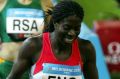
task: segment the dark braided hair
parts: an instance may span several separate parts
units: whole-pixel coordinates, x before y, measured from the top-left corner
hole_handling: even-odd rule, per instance
[[[54,31],[54,27],[53,22],[56,23],[60,22],[61,20],[69,16],[74,15],[75,15],[81,19],[82,22],[84,16],[84,12],[83,9],[77,2],[70,0],[66,0],[59,2],[53,9],[50,21],[48,26],[48,30],[49,32],[53,32]]]

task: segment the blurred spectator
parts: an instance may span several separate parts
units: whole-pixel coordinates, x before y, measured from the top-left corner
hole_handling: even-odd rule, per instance
[[[51,1],[49,0],[0,0],[0,32],[1,42],[0,59],[0,79],[6,79],[6,77],[10,71],[13,64],[13,61],[15,61],[15,59],[18,53],[17,53],[22,43],[27,37],[31,36],[32,33],[42,33],[43,27],[44,25],[43,20],[44,14],[43,10],[44,10],[50,7],[51,5]],[[28,72],[26,72],[23,78],[25,79],[28,78]]]

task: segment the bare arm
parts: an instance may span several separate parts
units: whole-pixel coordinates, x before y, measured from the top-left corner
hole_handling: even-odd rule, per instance
[[[80,45],[82,46],[80,47],[81,53],[82,51],[84,65],[83,66],[83,71],[85,79],[98,79],[98,73],[96,65],[96,55],[95,50],[93,46],[90,41],[86,40],[82,40],[82,43]]]
[[[35,55],[32,53],[36,52],[35,46],[33,40],[31,39],[27,39],[24,43],[20,50],[17,58],[16,61],[15,61],[11,71],[8,77],[6,78],[9,79],[20,79],[23,74],[27,69],[31,67],[32,63],[32,57]]]
[[[84,69],[85,79],[98,79],[98,73],[96,65],[96,55],[95,50],[92,44],[89,42],[87,45],[87,53],[88,51],[86,58],[87,56],[87,59],[84,65]]]

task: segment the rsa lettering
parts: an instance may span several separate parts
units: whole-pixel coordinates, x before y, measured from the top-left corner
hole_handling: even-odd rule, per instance
[[[32,23],[28,20],[26,19],[22,20],[22,21],[18,19],[14,19],[13,22],[13,30],[14,30],[18,29],[19,31],[23,30],[26,31],[30,31],[34,30],[38,31],[37,23],[34,19],[32,22]]]

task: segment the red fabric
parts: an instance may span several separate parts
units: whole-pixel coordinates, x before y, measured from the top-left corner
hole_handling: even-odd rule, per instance
[[[78,44],[77,40],[74,41],[72,45],[72,53],[70,57],[70,58],[65,61],[60,61],[55,57],[51,47],[51,42],[49,37],[49,33],[43,33],[43,46],[40,57],[39,58],[37,62],[36,61],[35,71],[34,69],[34,74],[35,74],[42,70],[42,64],[45,63],[59,64],[63,65],[67,65],[71,66],[80,65],[82,68],[82,63],[83,65],[81,58],[78,46]]]

